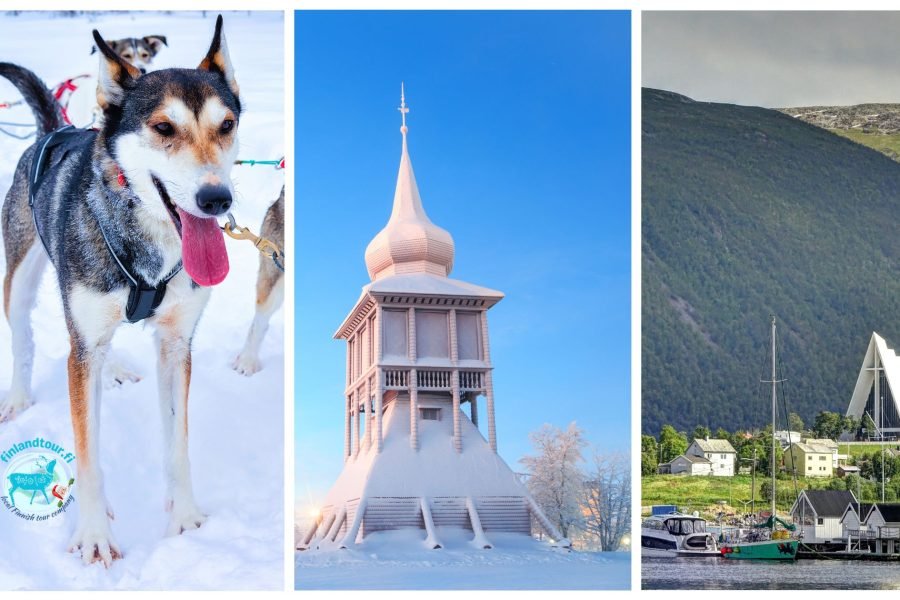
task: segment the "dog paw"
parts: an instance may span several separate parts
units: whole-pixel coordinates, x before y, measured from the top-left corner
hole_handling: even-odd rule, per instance
[[[179,535],[183,532],[199,528],[207,519],[207,515],[203,514],[196,506],[193,506],[179,510],[174,508],[172,509],[166,535],[171,536]]]
[[[103,384],[105,389],[112,389],[122,387],[128,383],[135,383],[141,381],[142,376],[132,371],[127,367],[122,364],[115,361],[111,361],[103,366]]]
[[[236,357],[232,363],[232,368],[239,373],[246,376],[250,376],[258,372],[263,368],[257,355],[242,353]]]
[[[111,566],[113,561],[123,557],[122,553],[112,536],[107,524],[105,527],[87,527],[78,529],[69,544],[69,552],[81,552],[83,564],[88,565],[100,561],[107,569]]]
[[[27,393],[23,392],[10,391],[4,399],[0,403],[0,423],[13,420],[17,416],[23,412],[34,403]]]

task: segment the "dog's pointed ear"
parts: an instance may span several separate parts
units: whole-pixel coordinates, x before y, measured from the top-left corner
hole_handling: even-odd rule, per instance
[[[201,62],[197,69],[213,72],[220,75],[225,81],[235,95],[239,97],[239,87],[235,79],[234,70],[229,57],[225,36],[222,30],[223,20],[220,14],[216,21],[215,31],[213,39],[206,56]]]
[[[167,37],[160,35],[152,35],[150,36],[146,36],[142,39],[147,45],[151,47],[154,52],[158,52],[163,45],[167,46]]]
[[[98,31],[94,29],[93,34],[97,49],[101,53],[97,92],[98,105],[105,110],[111,106],[120,106],[124,97],[124,90],[142,75],[139,70],[122,59],[102,38]]]

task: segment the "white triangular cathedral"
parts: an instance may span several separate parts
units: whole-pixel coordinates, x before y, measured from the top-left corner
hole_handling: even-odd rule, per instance
[[[314,525],[299,540],[298,549],[350,547],[375,531],[419,528],[426,548],[441,548],[441,527],[471,529],[473,545],[489,549],[491,532],[498,531],[530,535],[533,515],[550,538],[568,546],[497,451],[487,310],[503,298],[503,293],[449,278],[455,254],[451,234],[431,222],[424,210],[408,153],[405,99],[401,89],[402,154],[390,220],[369,244],[364,257],[371,280],[334,336],[347,342],[347,366],[344,402],[344,469],[329,493]],[[487,440],[479,428],[479,396],[486,400]]]
[[[880,438],[896,438],[900,433],[900,410],[898,410],[898,396],[893,390],[900,392],[900,358],[881,336],[873,332],[846,415],[862,420],[866,414],[875,424],[875,432],[868,432],[870,437]]]

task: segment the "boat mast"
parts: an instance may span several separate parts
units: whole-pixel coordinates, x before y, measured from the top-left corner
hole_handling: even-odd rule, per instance
[[[772,374],[771,380],[772,384],[772,440],[771,457],[772,497],[772,519],[771,523],[773,533],[776,527],[776,523],[775,519],[776,515],[776,463],[775,450],[776,438],[775,434],[776,422],[776,359],[775,355],[776,349],[775,343],[776,329],[776,324],[774,314],[772,317]]]
[[[751,495],[751,511],[753,514],[754,523],[756,522],[757,516],[755,510],[755,469],[757,462],[757,448],[754,444],[753,453],[752,472]]]

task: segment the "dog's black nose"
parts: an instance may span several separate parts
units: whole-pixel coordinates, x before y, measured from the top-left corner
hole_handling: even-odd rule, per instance
[[[196,202],[201,211],[209,215],[214,216],[222,215],[228,211],[232,203],[232,196],[230,191],[225,187],[221,185],[203,185],[199,189],[196,195]]]
[[[139,69],[141,73],[142,74],[146,74],[147,72],[145,68],[141,67]]]

